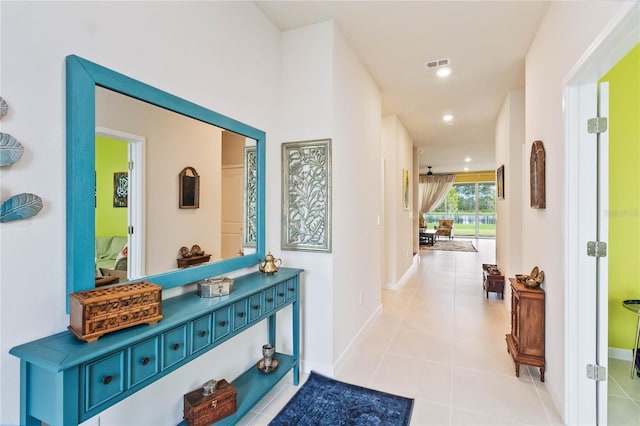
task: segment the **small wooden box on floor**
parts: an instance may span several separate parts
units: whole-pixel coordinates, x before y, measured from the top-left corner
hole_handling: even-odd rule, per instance
[[[217,382],[216,390],[210,395],[204,397],[202,388],[197,389],[184,395],[184,418],[189,426],[202,426],[209,425],[230,415],[236,412],[237,408],[237,393],[235,388],[225,380],[223,379]]]
[[[99,288],[70,294],[70,322],[69,329],[78,339],[90,342],[95,341],[104,334],[121,329],[144,323],[155,324],[162,318],[162,287],[151,283],[142,281],[133,283]]]
[[[540,380],[544,383],[545,363],[545,291],[539,288],[530,288],[519,282],[514,278],[509,278],[511,286],[512,301],[511,308],[511,334],[506,335],[507,350],[511,355],[515,364],[516,377],[519,377],[521,364],[529,365],[540,368]]]

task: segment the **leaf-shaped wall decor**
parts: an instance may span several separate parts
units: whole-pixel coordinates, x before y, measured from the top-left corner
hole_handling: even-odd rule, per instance
[[[13,164],[17,162],[21,157],[24,151],[24,148],[21,143],[17,141],[14,137],[7,133],[0,133],[0,166],[5,166]]]
[[[15,195],[4,201],[0,207],[0,223],[24,219],[34,216],[42,209],[43,205],[42,199],[37,195],[29,193],[20,193],[22,194]]]

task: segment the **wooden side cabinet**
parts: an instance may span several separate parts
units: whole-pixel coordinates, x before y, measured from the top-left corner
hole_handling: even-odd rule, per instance
[[[530,288],[519,282],[514,278],[509,278],[512,298],[511,310],[511,334],[506,335],[507,350],[511,355],[515,364],[516,377],[519,377],[521,363],[539,368],[541,381],[544,382],[545,362],[545,291],[539,288]]]
[[[236,278],[232,294],[218,298],[200,298],[193,292],[163,300],[164,318],[155,325],[141,325],[111,333],[90,344],[82,341],[66,331],[12,348],[9,353],[21,359],[20,401],[21,425],[39,425],[43,422],[52,425],[75,425],[85,421],[226,341],[235,337],[262,321],[267,321],[268,332],[267,341],[274,345],[276,341],[276,313],[291,304],[293,346],[291,354],[275,353],[280,365],[272,374],[263,374],[253,365],[231,383],[237,391],[237,412],[215,424],[219,426],[235,424],[289,372],[293,370],[293,385],[299,383],[300,293],[300,269],[280,268],[277,274],[267,276],[257,272]],[[256,342],[256,363],[260,357],[260,348],[265,340]],[[181,400],[186,390],[176,389],[175,394],[176,401]]]

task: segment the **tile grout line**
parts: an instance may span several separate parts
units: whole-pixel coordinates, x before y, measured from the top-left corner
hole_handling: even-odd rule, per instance
[[[625,389],[612,375],[608,375],[608,379],[616,384],[624,395],[624,397],[620,397],[612,395],[607,395],[610,396],[617,397],[623,399],[627,399],[631,401],[633,405],[635,405],[640,411],[640,401],[634,400]]]
[[[403,309],[402,314],[390,337],[375,368],[373,372],[367,381],[367,386],[371,387],[373,379],[378,373],[383,362],[384,357],[389,353],[389,348],[393,339],[394,339],[398,332],[405,317],[411,303],[414,299],[417,292],[418,287],[421,280],[419,278],[421,274],[417,273],[423,271],[416,271],[413,278],[418,279],[418,284],[413,290],[408,302]],[[419,265],[417,269],[420,269]]]

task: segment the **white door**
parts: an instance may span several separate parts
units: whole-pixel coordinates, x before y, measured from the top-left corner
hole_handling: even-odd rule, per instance
[[[243,254],[243,230],[242,226],[243,214],[243,189],[244,169],[242,164],[235,166],[224,166],[222,170],[222,203],[221,252],[221,258],[226,259],[239,256]]]
[[[606,216],[608,193],[608,132],[600,133],[599,137],[586,131],[586,120],[595,117],[599,107],[604,114],[608,109],[608,86],[602,86],[598,95],[598,79],[640,41],[640,4],[630,1],[622,6],[619,13],[607,26],[594,42],[568,77],[565,96],[566,160],[566,266],[565,316],[566,320],[565,339],[565,423],[570,424],[607,424],[607,382],[588,379],[586,372],[588,364],[607,367],[608,343],[608,272],[607,257],[594,258],[586,255],[587,240],[607,242],[608,224]]]
[[[604,113],[608,108],[608,86],[603,84],[600,91],[601,97],[599,102],[597,82],[567,87],[567,138],[568,142],[567,199],[567,326],[566,347],[568,363],[567,376],[567,422],[578,424],[606,424],[607,396],[606,372],[602,381],[588,377],[588,368],[597,373],[599,367],[607,368],[607,337],[608,265],[603,246],[599,243],[606,243],[608,235],[608,222],[606,214],[608,198],[608,133],[591,133],[588,127],[589,120],[597,117],[599,107]]]
[[[607,382],[608,359],[608,255],[602,252],[602,256],[596,257],[596,287],[595,291],[596,313],[596,349],[595,364],[603,368],[604,377],[596,381],[596,391],[597,423],[601,425],[607,425],[608,380]],[[601,126],[601,129],[594,129],[597,140],[597,171],[596,175],[597,181],[597,231],[596,240],[608,245],[608,230],[609,168],[608,120],[609,88],[608,83],[601,83],[598,87],[598,121],[592,120],[592,126]]]

